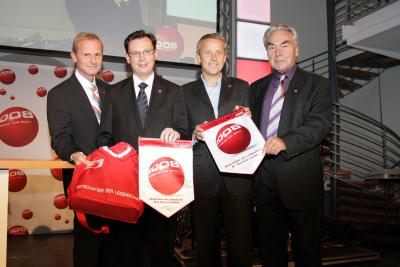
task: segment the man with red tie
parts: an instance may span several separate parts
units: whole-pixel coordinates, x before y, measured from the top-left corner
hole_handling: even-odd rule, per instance
[[[107,105],[109,92],[106,88],[107,84],[95,77],[102,67],[103,49],[102,42],[98,36],[92,33],[82,32],[75,36],[71,57],[76,66],[75,72],[67,79],[49,91],[47,102],[47,117],[52,147],[60,159],[67,161],[72,161],[75,165],[82,164],[90,164],[86,156],[95,150],[98,131],[103,120],[102,116]],[[96,234],[80,225],[78,221],[74,218],[74,235],[73,258],[74,267],[84,267],[113,266],[107,264],[110,241],[110,235]],[[63,169],[64,192],[68,187],[72,178],[73,171],[69,169]],[[87,216],[88,223],[94,228],[101,223],[101,219],[95,216]]]
[[[287,266],[288,262],[287,241],[290,232],[293,257],[297,266],[321,266],[320,241],[320,221],[323,198],[323,172],[321,155],[319,146],[329,132],[331,111],[331,95],[327,79],[305,71],[296,66],[299,49],[297,34],[293,27],[281,24],[269,28],[264,35],[264,44],[266,48],[269,61],[273,69],[272,74],[262,78],[252,84],[250,90],[250,105],[254,121],[266,139],[264,147],[265,158],[254,180],[254,195],[256,203],[256,211],[263,266]]]

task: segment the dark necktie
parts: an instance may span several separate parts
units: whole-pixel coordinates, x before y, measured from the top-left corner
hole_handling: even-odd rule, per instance
[[[148,108],[148,104],[147,97],[145,91],[146,86],[147,88],[147,84],[143,82],[138,85],[138,86],[140,90],[137,98],[137,102],[140,116],[143,128],[145,125],[146,115]]]

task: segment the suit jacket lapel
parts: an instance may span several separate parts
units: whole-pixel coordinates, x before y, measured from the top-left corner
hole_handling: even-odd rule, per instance
[[[285,98],[282,109],[281,114],[278,131],[279,134],[281,131],[289,128],[290,118],[292,117],[295,110],[295,103],[297,99],[301,93],[302,81],[302,74],[301,70],[297,67],[296,71],[289,85],[289,87],[286,91]]]
[[[218,106],[218,113],[220,117],[222,115],[220,114],[225,114],[231,112],[229,111],[222,110],[224,109],[224,103],[228,98],[231,92],[232,88],[232,85],[224,76],[221,81],[221,86],[219,99]]]
[[[82,86],[77,79],[74,73],[71,79],[71,92],[76,104],[76,108],[81,109],[82,113],[83,116],[87,116],[91,121],[97,125],[98,125],[98,122],[96,116],[88,98]]]
[[[201,78],[197,80],[196,81],[194,85],[193,92],[198,98],[201,101],[212,110],[212,105],[206,90],[202,79]]]
[[[127,79],[127,85],[122,87],[125,91],[123,95],[126,99],[130,99],[129,102],[131,102],[133,107],[131,111],[132,117],[130,117],[134,120],[137,127],[137,129],[143,129],[142,122],[141,124],[140,117],[137,102],[136,94],[135,93],[135,89],[132,76],[131,75],[129,79]]]

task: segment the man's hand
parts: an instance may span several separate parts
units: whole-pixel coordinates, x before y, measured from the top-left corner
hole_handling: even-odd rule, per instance
[[[200,141],[204,141],[204,136],[203,134],[204,130],[199,126],[201,125],[196,125],[196,126],[193,132],[192,137],[195,140]],[[207,121],[203,122],[206,123],[207,123]]]
[[[87,160],[85,154],[81,152],[76,152],[72,154],[70,158],[74,163],[76,166],[80,164],[84,164],[88,166],[91,166],[92,162]]]
[[[173,143],[177,140],[180,139],[180,134],[176,131],[171,128],[165,128],[162,132],[160,136],[160,139],[164,142],[169,143]]]
[[[249,107],[237,106],[235,106],[234,111],[239,109],[242,108],[244,109],[246,115],[250,117],[252,116],[251,112]]]
[[[263,154],[272,155],[277,155],[282,151],[286,150],[286,145],[282,139],[278,137],[270,137],[265,143],[263,149]]]

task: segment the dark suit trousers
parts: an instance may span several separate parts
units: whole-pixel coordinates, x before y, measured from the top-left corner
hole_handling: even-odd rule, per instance
[[[121,267],[169,267],[173,266],[173,251],[177,224],[175,215],[169,218],[167,218],[150,207],[146,205],[144,211],[137,224],[126,223],[122,222],[115,222],[114,227],[117,237],[116,237],[120,251],[120,255]]]
[[[221,184],[220,189],[216,197],[207,199],[195,198],[193,209],[193,217],[196,237],[197,253],[197,267],[210,267],[221,266],[220,243],[220,228],[221,218],[223,224],[227,242],[228,264],[229,267],[246,267],[252,265],[251,250],[251,217],[252,201],[250,196],[244,196],[236,197],[231,195],[226,189],[224,184]]]
[[[115,266],[113,260],[113,256],[115,252],[111,234],[96,234],[87,229],[81,225],[75,217],[74,220],[74,232],[73,255],[73,261],[74,267],[110,267]],[[89,225],[90,223],[89,219],[88,221]]]
[[[276,179],[271,176],[266,176],[264,170],[262,180],[255,189],[256,211],[259,237],[261,248],[263,267],[287,267],[288,263],[288,254],[287,250],[288,242],[288,231],[291,235],[290,237],[293,256],[296,263],[296,267],[300,267],[304,266],[308,267],[321,266],[320,240],[321,230],[320,218],[321,214],[320,210],[291,210],[285,207],[280,197]]]

